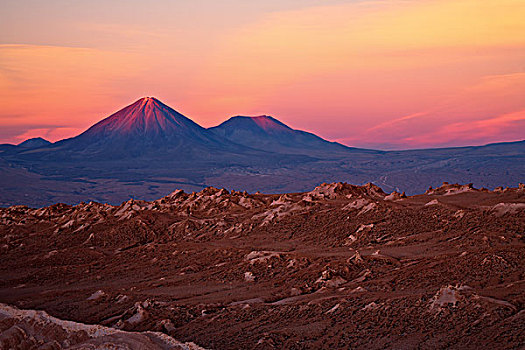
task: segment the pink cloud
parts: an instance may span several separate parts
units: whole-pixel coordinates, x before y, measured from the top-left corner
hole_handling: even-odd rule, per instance
[[[525,138],[525,109],[522,110],[493,117],[481,120],[465,122],[459,122],[448,124],[439,129],[434,132],[408,138],[406,140],[414,143],[427,144],[434,142],[436,140],[444,140],[453,145],[460,139],[462,144],[466,141],[475,144],[508,140],[521,140]]]
[[[451,146],[471,144],[481,144],[493,142],[525,139],[525,100],[523,100],[523,91],[525,91],[525,73],[510,74],[482,77],[477,83],[462,89],[451,95],[433,108],[422,112],[417,112],[378,124],[353,137],[342,138],[338,141],[349,144],[359,144],[371,147],[383,147],[395,149],[443,146]]]

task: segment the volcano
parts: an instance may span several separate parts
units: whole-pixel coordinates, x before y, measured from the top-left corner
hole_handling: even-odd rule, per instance
[[[161,139],[167,142],[172,142],[181,138],[202,139],[206,139],[206,130],[191,120],[155,98],[151,97],[144,97],[99,122],[80,135],[79,134],[78,139],[91,138],[112,138],[119,139],[134,138],[132,139],[141,138],[151,140]]]
[[[235,116],[215,127],[208,129],[216,135],[236,143],[249,147],[262,149],[274,152],[285,153],[306,154],[311,155],[320,152],[348,152],[351,148],[338,143],[325,140],[320,137],[308,132],[293,129],[276,119],[270,116],[258,116],[254,117],[240,116]]]
[[[144,97],[95,124],[78,136],[57,142],[52,149],[63,153],[67,152],[68,157],[88,159],[111,159],[134,158],[145,156],[161,157],[176,154],[177,158],[194,159],[202,156],[206,157],[213,152],[230,151],[239,151],[240,146],[225,140],[220,140],[212,133],[154,97]]]

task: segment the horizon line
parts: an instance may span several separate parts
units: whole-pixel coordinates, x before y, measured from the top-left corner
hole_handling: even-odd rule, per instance
[[[152,99],[182,115],[206,130],[212,129],[233,118],[239,117],[248,118],[260,118],[262,117],[271,118],[283,124],[293,130],[298,131],[308,132],[326,141],[339,144],[349,148],[387,152],[402,152],[409,151],[432,150],[453,149],[458,148],[481,147],[498,144],[525,142],[525,139],[508,140],[500,141],[496,141],[478,144],[467,144],[452,146],[438,146],[407,148],[389,148],[373,148],[358,146],[351,146],[340,141],[328,139],[320,136],[316,133],[312,131],[300,129],[294,129],[287,124],[269,114],[249,115],[236,114],[231,116],[215,126],[205,127],[202,126],[191,118],[179,112],[174,108],[163,102],[158,98],[154,96],[143,96],[131,103],[119,109],[108,116],[101,119],[74,136],[64,138],[54,141],[49,141],[43,136],[37,136],[28,138],[18,143],[0,143],[0,145],[18,146],[29,140],[41,139],[50,143],[44,147],[55,144],[59,142],[75,138],[102,121],[113,116],[122,110],[139,102]]]

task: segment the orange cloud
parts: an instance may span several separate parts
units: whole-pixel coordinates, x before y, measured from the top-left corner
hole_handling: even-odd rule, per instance
[[[525,8],[521,0],[461,0],[413,1],[395,0],[391,1],[367,1],[336,5],[317,6],[299,10],[274,13],[238,32],[234,32],[216,47],[218,51],[210,58],[215,62],[220,61],[220,66],[236,67],[238,74],[230,78],[240,82],[250,82],[255,77],[260,84],[279,82],[315,73],[376,67],[395,69],[418,66],[429,67],[446,62],[450,63],[459,59],[466,61],[474,54],[495,54],[486,48],[511,49],[523,49],[525,26],[524,22]]]

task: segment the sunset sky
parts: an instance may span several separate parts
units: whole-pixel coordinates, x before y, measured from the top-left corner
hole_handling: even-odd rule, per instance
[[[389,0],[352,1],[332,0],[182,0],[174,1],[102,0],[78,1],[2,0],[0,6],[0,143],[18,143],[30,137],[41,136],[52,141],[78,134],[94,123],[143,96],[154,96],[206,128],[213,126],[235,115],[271,115],[294,128],[306,130],[351,146],[385,149],[399,149],[481,144],[525,139],[525,0]]]

